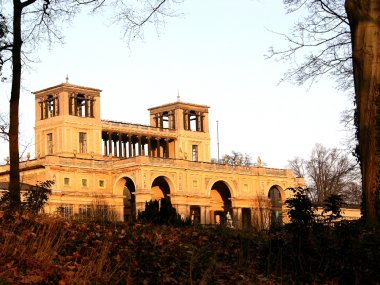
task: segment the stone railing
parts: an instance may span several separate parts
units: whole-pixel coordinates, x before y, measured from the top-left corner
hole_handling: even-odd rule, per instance
[[[104,131],[108,130],[113,131],[119,131],[127,133],[141,134],[150,135],[157,135],[162,136],[166,134],[172,136],[176,135],[176,131],[172,129],[165,128],[161,128],[145,125],[129,123],[113,121],[106,120],[102,120],[101,123],[103,132]]]
[[[131,158],[125,159],[111,158],[109,159],[113,160],[113,167],[121,168],[127,165],[133,164],[140,165],[168,165],[177,167],[181,167],[189,169],[201,169],[205,171],[209,170],[212,171],[230,172],[235,173],[242,173],[252,175],[270,176],[291,177],[292,175],[292,171],[288,169],[280,169],[268,168],[249,166],[232,166],[224,164],[218,164],[206,162],[197,162],[185,160],[178,159],[162,158],[143,156],[137,156]]]
[[[47,156],[43,158],[25,161],[20,163],[20,169],[41,165],[58,165],[74,167],[89,168],[95,169],[114,168],[112,169],[140,165],[165,166],[181,167],[182,168],[207,171],[217,171],[229,173],[239,173],[251,175],[285,177],[292,177],[292,171],[289,169],[279,169],[249,166],[232,166],[224,164],[220,164],[205,162],[197,162],[185,160],[143,156],[138,156],[129,158],[107,157],[94,159],[90,158],[82,158],[54,156]],[[9,170],[9,165],[0,166],[0,172]]]

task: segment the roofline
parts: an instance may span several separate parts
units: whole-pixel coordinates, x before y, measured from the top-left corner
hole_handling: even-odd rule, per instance
[[[190,103],[179,101],[175,102],[169,103],[154,107],[149,108],[148,111],[149,111],[160,108],[171,106],[178,106],[182,105],[189,106],[204,108],[205,108],[209,109],[210,107],[206,105],[202,105],[198,104]]]
[[[45,91],[61,88],[68,88],[81,89],[85,89],[98,92],[102,92],[102,90],[100,89],[89,87],[88,87],[77,85],[72,84],[68,83],[63,83],[50,87],[40,90],[32,92],[32,94],[34,94],[36,95],[40,93],[47,92]]]
[[[34,165],[32,166],[25,167],[20,169],[20,172],[28,171],[36,169],[46,168],[45,167],[44,165]],[[0,172],[0,176],[5,175],[11,174],[9,170],[5,170],[7,171]]]

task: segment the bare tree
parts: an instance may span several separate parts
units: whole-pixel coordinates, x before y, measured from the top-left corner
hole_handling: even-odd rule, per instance
[[[293,174],[297,177],[305,177],[305,166],[307,162],[303,159],[303,158],[297,157],[292,160],[288,161],[289,163],[289,167],[293,170]]]
[[[3,141],[8,141],[9,139],[9,123],[6,118],[6,115],[1,113],[0,114],[0,139],[5,140]]]
[[[316,144],[309,159],[305,160],[300,158],[296,158],[288,163],[295,173],[301,174],[306,178],[311,198],[314,203],[320,204],[327,198],[332,195],[342,195],[346,200],[356,204],[361,200],[357,201],[357,194],[353,195],[354,186],[360,192],[360,173],[357,163],[344,152],[336,148],[329,149],[319,144]]]
[[[247,166],[251,165],[251,159],[249,155],[240,153],[241,152],[232,151],[231,154],[225,154],[223,157],[225,165],[226,164],[232,166]]]
[[[284,75],[283,80],[294,82],[299,85],[306,83],[312,84],[317,81],[324,75],[330,75],[336,78],[337,86],[344,90],[351,89],[353,84],[352,75],[351,46],[351,40],[349,24],[344,7],[344,0],[284,0],[285,6],[288,13],[292,13],[298,11],[309,11],[294,26],[292,31],[288,34],[281,34],[289,44],[287,49],[277,50],[273,47],[270,47],[267,57],[270,58],[274,57],[292,63],[289,69]],[[303,59],[297,62],[297,58]]]
[[[307,16],[303,18],[294,26],[294,30],[285,37],[289,44],[289,48],[282,51],[271,49],[267,57],[275,57],[294,63],[284,76],[283,80],[290,80],[299,84],[312,83],[325,75],[333,76],[336,80],[338,89],[348,90],[354,86],[356,109],[354,115],[354,121],[357,128],[358,147],[356,151],[361,167],[363,191],[363,216],[369,226],[380,226],[380,158],[379,129],[380,113],[378,109],[379,105],[380,59],[380,37],[376,36],[380,33],[380,4],[378,0],[283,0],[289,13],[303,9],[307,11]],[[305,56],[299,63],[294,60],[300,54]]]
[[[122,25],[127,37],[132,38],[142,34],[144,25],[148,23],[156,23],[168,14],[169,4],[176,0],[146,0],[142,1],[114,0],[12,0],[12,6],[8,0],[3,5],[9,14],[0,18],[0,50],[1,68],[6,61],[12,65],[11,88],[9,111],[9,144],[10,166],[9,184],[10,198],[10,209],[17,211],[20,207],[20,185],[19,162],[19,109],[22,65],[29,60],[25,53],[32,50],[45,39],[50,43],[63,38],[60,28],[61,22],[70,21],[79,11],[82,6],[90,7],[93,13],[109,7],[115,12],[115,20]]]

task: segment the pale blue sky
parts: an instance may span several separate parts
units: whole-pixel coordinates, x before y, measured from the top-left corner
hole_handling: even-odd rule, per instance
[[[342,147],[341,143],[346,135],[343,125],[339,124],[341,111],[352,107],[351,100],[334,89],[334,80],[325,79],[308,90],[307,86],[299,87],[286,83],[276,85],[287,67],[286,63],[263,59],[270,45],[279,47],[287,45],[282,38],[268,30],[286,33],[291,27],[295,18],[285,14],[281,0],[186,0],[177,6],[179,16],[167,19],[165,26],[160,26],[158,34],[153,26],[147,27],[143,40],[136,40],[128,46],[122,36],[122,29],[117,26],[110,26],[107,17],[80,15],[64,32],[66,45],[55,44],[50,51],[44,46],[36,52],[41,62],[33,65],[33,70],[24,71],[21,104],[21,129],[26,140],[33,140],[34,113],[32,92],[64,82],[67,73],[70,83],[102,89],[101,106],[101,118],[143,124],[149,124],[148,108],[175,101],[178,90],[182,101],[210,106],[211,151],[213,157],[217,157],[216,120],[219,121],[220,154],[229,153],[233,150],[249,154],[254,162],[258,156],[271,167],[286,167],[288,160],[296,156],[307,157],[315,143],[321,143],[327,147]],[[9,96],[9,86],[1,82],[0,95],[0,112],[6,112]],[[2,143],[0,151],[0,159],[7,157],[7,147]],[[34,146],[30,149],[34,155]]]

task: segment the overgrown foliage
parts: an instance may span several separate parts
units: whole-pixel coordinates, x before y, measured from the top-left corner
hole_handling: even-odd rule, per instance
[[[39,182],[34,186],[30,185],[24,193],[23,192],[24,201],[21,205],[20,210],[22,212],[27,212],[35,215],[42,211],[44,206],[48,200],[52,192],[51,188],[53,184],[54,186],[54,181],[50,180]],[[0,198],[0,206],[3,211],[10,212],[10,191],[6,191]]]
[[[359,222],[337,222],[334,227],[316,223],[308,228],[309,234],[300,236],[290,227],[277,228],[273,231],[245,232],[234,229],[219,227],[177,227],[164,225],[142,224],[112,224],[86,223],[39,216],[17,215],[11,223],[0,218],[0,282],[11,284],[269,284],[378,284],[380,277],[378,266],[380,259],[380,232],[365,230]]]
[[[315,209],[308,195],[308,188],[297,187],[295,188],[288,188],[287,190],[293,192],[292,197],[285,200],[285,204],[288,209],[288,213],[291,223],[296,224],[294,225],[305,227],[310,225],[315,222]]]
[[[153,200],[147,201],[145,206],[145,210],[138,214],[138,218],[141,222],[150,223],[157,225],[180,225],[189,224],[189,220],[183,220],[176,210],[172,205],[170,199],[164,198],[159,201],[157,200]]]
[[[323,216],[327,214],[327,221],[330,222],[337,220],[341,218],[342,218],[342,209],[346,204],[344,201],[342,196],[340,195],[333,194],[325,199],[322,214]]]
[[[96,197],[91,204],[87,205],[83,205],[79,212],[72,217],[73,219],[84,222],[96,222],[101,224],[108,223],[115,223],[118,219],[118,215],[114,208],[107,203],[102,197]],[[64,209],[59,207],[57,211],[61,216],[65,216]]]

